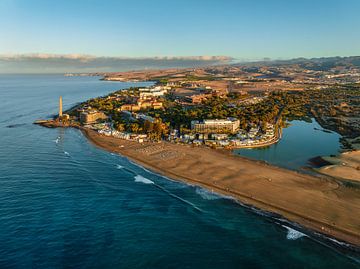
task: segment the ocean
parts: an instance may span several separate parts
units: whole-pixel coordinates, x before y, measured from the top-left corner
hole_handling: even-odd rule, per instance
[[[360,268],[359,258],[344,249],[328,245],[303,230],[268,217],[261,212],[243,206],[232,199],[214,194],[198,187],[177,182],[148,171],[121,156],[107,152],[94,146],[77,129],[49,129],[32,124],[36,119],[45,118],[57,113],[58,97],[62,95],[65,109],[81,101],[134,85],[146,86],[151,83],[129,83],[100,81],[98,77],[65,77],[61,75],[0,75],[0,268],[245,268]]]

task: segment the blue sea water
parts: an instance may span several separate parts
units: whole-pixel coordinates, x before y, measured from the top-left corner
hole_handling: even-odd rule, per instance
[[[64,77],[60,75],[0,75],[0,268],[243,268],[359,268],[360,264],[353,259],[354,254],[328,246],[309,236],[244,207],[232,200],[215,195],[200,188],[176,182],[150,172],[132,163],[125,158],[102,150],[89,143],[79,130],[71,129],[49,129],[31,124],[35,120],[56,113],[59,94],[63,96],[64,106],[68,108],[80,101],[135,84],[99,81],[97,77]]]

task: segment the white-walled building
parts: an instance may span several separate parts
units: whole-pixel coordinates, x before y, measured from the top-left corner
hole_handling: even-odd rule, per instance
[[[227,119],[207,119],[200,121],[191,121],[191,129],[199,133],[209,133],[213,132],[215,133],[224,132],[228,132],[232,133],[236,132],[239,128],[240,124],[240,120],[233,118],[229,118]]]
[[[164,87],[158,86],[157,86],[153,88],[140,88],[139,90],[140,94],[140,98],[154,97],[158,97],[162,96],[167,93],[167,91]]]

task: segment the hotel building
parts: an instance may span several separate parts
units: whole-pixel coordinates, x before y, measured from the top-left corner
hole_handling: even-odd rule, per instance
[[[230,118],[226,119],[207,119],[200,121],[191,121],[191,129],[198,133],[222,133],[227,132],[234,133],[238,130],[240,125],[240,121],[237,119],[233,118]]]

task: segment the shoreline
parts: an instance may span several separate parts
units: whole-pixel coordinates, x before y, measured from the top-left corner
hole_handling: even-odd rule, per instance
[[[259,161],[250,160],[239,156],[235,156],[225,150],[217,150],[200,147],[196,148],[184,145],[171,144],[167,142],[138,144],[139,143],[101,135],[94,131],[84,128],[80,128],[89,141],[102,149],[120,154],[148,169],[172,179],[199,186],[222,195],[233,197],[243,204],[258,208],[269,213],[281,215],[291,222],[298,224],[319,234],[351,244],[351,250],[360,251],[360,205],[359,190],[350,189],[328,178],[311,176],[269,165]],[[222,172],[219,166],[224,165]]]

